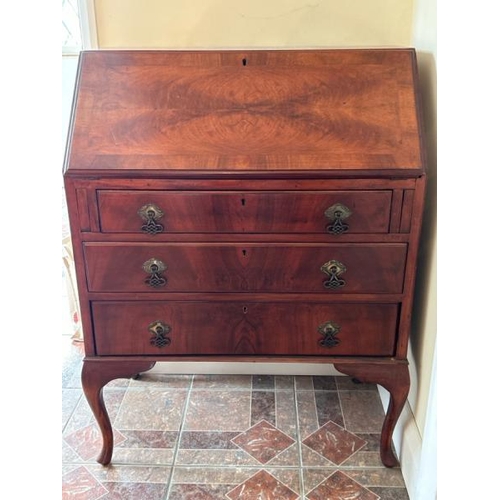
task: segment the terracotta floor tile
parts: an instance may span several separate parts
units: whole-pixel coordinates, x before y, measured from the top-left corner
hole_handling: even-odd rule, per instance
[[[232,441],[249,454],[263,464],[267,463],[289,447],[295,442],[294,440],[266,421],[261,421],[243,433],[234,438]]]
[[[266,471],[262,470],[225,495],[232,500],[255,500],[261,498],[267,500],[295,500],[299,498],[297,494]]]
[[[96,480],[96,479],[85,467],[81,466],[63,475],[62,480],[62,500],[96,500],[100,498],[109,491]]]
[[[379,500],[380,497],[359,484],[341,472],[337,471],[306,495],[308,500],[322,500],[326,499],[331,500],[345,500],[349,499],[364,500]]]
[[[219,375],[166,375],[159,373],[145,373],[137,380],[119,379],[105,386],[104,395],[115,433],[115,447],[111,466],[103,467],[94,461],[101,447],[101,437],[80,387],[81,349],[72,345],[66,354],[63,381],[63,500],[214,500],[257,499],[260,495],[267,500],[335,500],[355,498],[359,500],[409,500],[400,468],[387,469],[380,463],[379,444],[383,413],[376,385],[356,384],[348,377]]]
[[[301,442],[308,447],[329,460],[333,463],[339,465],[364,446],[367,443],[357,436],[332,422],[329,422]]]
[[[86,461],[98,456],[102,446],[102,439],[100,431],[96,424],[94,423],[79,429],[65,436],[64,439],[67,444],[85,461]],[[117,446],[124,441],[125,437],[121,434],[119,430],[115,428],[113,431],[114,441]]]

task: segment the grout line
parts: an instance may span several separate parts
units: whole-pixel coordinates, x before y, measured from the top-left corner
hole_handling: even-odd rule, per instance
[[[299,496],[301,499],[305,498],[304,474],[303,469],[302,444],[300,424],[299,411],[297,393],[296,381],[296,377],[294,375],[293,380],[293,392],[295,408],[296,416],[296,429],[298,450],[299,466],[299,483],[300,487]]]
[[[191,393],[194,383],[194,374],[192,376],[189,387],[188,386],[186,399],[183,411],[177,440],[174,448],[172,460],[172,466],[170,476],[167,485],[167,493],[164,500],[168,500],[171,492],[173,482],[174,474],[174,469],[176,465],[177,458],[180,446],[182,435],[184,429],[185,421],[188,410],[190,399]]]
[[[62,436],[64,440],[64,435],[68,426],[68,425],[75,413],[77,408],[79,405],[81,401],[84,396],[83,390],[81,390],[81,393],[79,397],[72,410],[70,415],[66,421],[62,430]]]
[[[344,391],[337,391],[339,403],[343,424],[344,429],[347,430],[346,423],[342,401],[342,399],[340,393],[341,392],[346,392]]]

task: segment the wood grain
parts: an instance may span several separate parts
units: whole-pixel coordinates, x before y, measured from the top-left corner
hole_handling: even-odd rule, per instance
[[[89,291],[116,292],[234,292],[323,292],[334,296],[339,293],[398,293],[402,291],[407,246],[403,244],[272,244],[262,245],[251,243],[238,245],[209,243],[190,244],[90,243],[84,245]],[[346,283],[344,287],[334,290],[326,289],[323,284],[329,276],[321,271],[322,265],[331,260],[337,260],[348,268],[341,277]],[[168,267],[162,275],[167,279],[166,287],[152,288],[144,281],[149,276],[141,266],[152,257],[161,261]]]
[[[247,52],[247,65],[243,66],[238,53],[155,52],[99,51],[82,53],[75,122],[67,162],[68,172],[99,171],[104,175],[111,170],[139,171],[148,170],[219,171],[330,170],[333,164],[338,171],[393,171],[393,175],[407,175],[422,171],[419,134],[413,85],[413,50],[386,50],[379,51],[334,50],[294,52]]]
[[[202,302],[193,301],[109,302],[94,302],[92,306],[95,324],[95,333],[98,355],[222,355],[329,355],[354,355],[391,356],[394,350],[398,306],[393,304],[327,304],[305,302],[295,303],[269,302],[255,302],[241,300],[237,302],[220,301]],[[171,345],[160,348],[150,344],[152,336],[148,329],[149,324],[159,319],[171,327]],[[316,329],[329,320],[341,326],[337,337],[340,345],[330,348],[321,347],[317,342],[323,338]]]
[[[345,221],[349,226],[347,233],[387,233],[388,229],[391,203],[391,191],[382,191],[286,192],[245,192],[217,191],[213,192],[139,191],[116,191],[104,190],[99,192],[99,205],[101,228],[103,232],[140,233],[144,222],[138,214],[138,210],[144,205],[155,204],[165,213],[161,220],[165,233],[327,233],[326,228],[332,221],[325,216],[325,211],[330,207],[339,203],[349,208],[351,214]]]

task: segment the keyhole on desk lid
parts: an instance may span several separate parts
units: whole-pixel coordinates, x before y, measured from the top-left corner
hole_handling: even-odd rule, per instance
[[[248,307],[246,306],[245,305],[242,309],[244,314],[247,314],[248,310]]]
[[[247,199],[243,198],[241,200],[241,205],[244,206],[245,206],[246,202],[246,200]]]
[[[245,66],[247,65],[247,60],[248,59],[244,58],[242,60],[242,65]]]
[[[243,256],[246,257],[247,251],[248,250],[244,249],[242,251]]]

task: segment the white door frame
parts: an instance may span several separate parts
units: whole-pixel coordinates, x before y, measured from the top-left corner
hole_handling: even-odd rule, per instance
[[[96,22],[95,9],[94,0],[77,0],[79,12],[80,26],[82,41],[82,50],[91,50],[98,49],[98,42]]]

